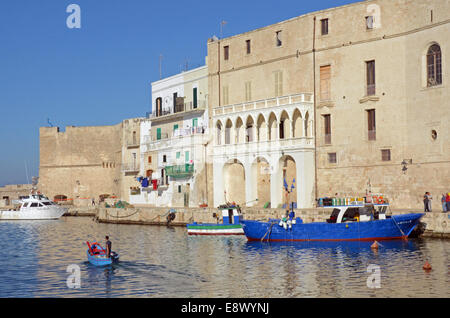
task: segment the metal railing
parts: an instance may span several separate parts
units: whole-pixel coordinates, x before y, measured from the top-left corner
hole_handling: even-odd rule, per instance
[[[195,106],[193,102],[188,102],[181,104],[175,105],[175,107],[172,107],[168,109],[166,108],[158,112],[155,110],[150,113],[148,113],[148,118],[157,118],[183,112],[191,111],[196,110],[202,110],[206,108],[206,101],[204,100],[199,100],[201,101],[197,101],[197,106],[196,104]]]
[[[123,163],[121,167],[122,172],[130,172],[139,171],[139,163]]]

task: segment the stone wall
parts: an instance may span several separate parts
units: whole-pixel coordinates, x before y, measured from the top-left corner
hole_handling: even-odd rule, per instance
[[[39,190],[52,199],[57,195],[62,195],[72,200],[89,200],[95,197],[97,201],[100,194],[120,195],[121,149],[122,142],[121,133],[121,124],[113,126],[81,127],[66,127],[65,132],[61,132],[58,127],[40,127],[40,147]]]

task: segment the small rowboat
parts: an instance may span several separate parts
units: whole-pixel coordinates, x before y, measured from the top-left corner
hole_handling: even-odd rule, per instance
[[[111,256],[107,258],[106,251],[100,244],[96,242],[90,243],[91,242],[86,242],[88,246],[87,255],[88,261],[92,264],[96,266],[103,266],[112,264],[114,262],[118,262],[119,258],[119,254],[115,252],[111,251]]]

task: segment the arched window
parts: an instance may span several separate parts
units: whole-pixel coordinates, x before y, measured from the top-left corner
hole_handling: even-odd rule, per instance
[[[427,85],[428,87],[442,84],[442,73],[441,54],[441,50],[439,45],[435,44],[428,49],[427,56]]]

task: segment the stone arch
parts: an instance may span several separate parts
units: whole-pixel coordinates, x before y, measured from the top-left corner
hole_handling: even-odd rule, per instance
[[[242,118],[238,116],[236,119],[235,124],[235,143],[242,143],[244,142],[245,130],[244,124]]]
[[[247,142],[251,142],[255,141],[255,122],[252,116],[250,115],[248,115],[246,119],[245,128],[245,141]]]
[[[221,145],[222,143],[222,135],[223,125],[221,121],[219,120],[217,120],[216,123],[216,143],[217,145]]]
[[[256,140],[259,141],[267,141],[268,139],[268,126],[265,117],[264,118],[263,114],[259,114],[257,118],[256,126],[257,132]]]
[[[230,144],[232,139],[232,133],[233,125],[231,119],[228,118],[226,121],[225,126],[225,144]]]
[[[268,120],[268,140],[270,140],[272,141],[277,139],[277,123],[278,121],[276,116],[275,113],[271,112],[269,115]]]
[[[292,117],[292,129],[293,137],[295,138],[299,138],[304,136],[303,123],[303,119],[300,111],[297,107],[293,112]]]
[[[304,128],[303,126],[304,130],[303,130],[304,132],[304,136],[307,137],[309,136],[310,124],[309,113],[308,110],[305,114],[304,123]]]
[[[287,110],[283,110],[280,115],[279,126],[279,131],[278,136],[279,134],[279,139],[286,139],[291,137],[290,126],[291,128],[291,121],[287,112],[285,111]]]
[[[251,175],[253,187],[252,188],[252,192],[250,198],[253,201],[251,205],[258,207],[270,207],[271,197],[271,166],[269,162],[266,158],[262,156],[257,156],[253,162],[251,168]]]
[[[297,177],[297,165],[295,160],[292,156],[288,155],[282,155],[279,160],[279,168],[277,174],[279,181],[281,177],[281,182],[280,182],[282,186],[280,190],[282,194],[282,203],[284,207],[288,200],[289,204],[293,202],[295,208],[297,201],[297,186],[298,182]],[[289,193],[285,190],[285,180],[287,185]],[[292,185],[294,186],[292,189]]]
[[[222,174],[223,172],[224,192],[224,196],[225,202],[233,203],[233,202],[241,206],[245,206],[246,201],[245,180],[245,170],[244,166],[238,159],[233,159],[228,161],[224,164]]]

